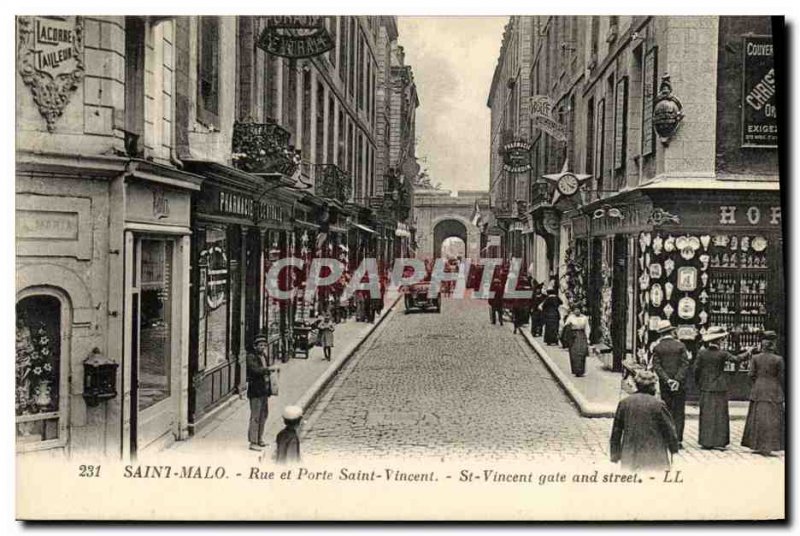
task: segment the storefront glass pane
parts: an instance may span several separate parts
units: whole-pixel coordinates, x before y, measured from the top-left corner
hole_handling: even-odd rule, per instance
[[[170,396],[171,362],[172,295],[172,267],[173,245],[171,241],[150,239],[142,239],[141,244],[141,272],[140,295],[141,305],[139,317],[140,332],[139,345],[138,397],[140,411]]]
[[[53,296],[40,295],[26,298],[18,303],[16,309],[16,386],[15,407],[17,419],[17,441],[21,443],[30,443],[54,439],[58,438],[59,387],[61,376],[60,344],[61,334],[61,302]]]
[[[221,228],[207,228],[206,233],[206,244],[204,250],[200,253],[202,261],[205,266],[205,299],[202,305],[205,309],[205,368],[211,368],[227,361],[228,337],[228,315],[229,287],[228,252],[227,238],[225,230]]]

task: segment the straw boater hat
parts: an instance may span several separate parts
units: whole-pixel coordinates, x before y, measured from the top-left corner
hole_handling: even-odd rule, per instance
[[[705,333],[702,338],[704,342],[711,342],[725,337],[729,334],[723,327],[719,326],[712,326]]]
[[[253,341],[254,346],[261,342],[265,343],[269,342],[268,341],[267,337],[263,334],[260,334],[256,335]]]
[[[657,333],[662,334],[669,333],[675,329],[669,321],[670,320],[659,320],[656,329]]]
[[[770,331],[764,331],[762,334],[762,340],[766,340],[773,341],[777,340],[778,337],[776,332],[774,331],[768,330]]]

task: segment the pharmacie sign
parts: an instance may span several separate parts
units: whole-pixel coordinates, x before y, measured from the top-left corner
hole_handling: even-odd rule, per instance
[[[49,131],[54,131],[56,121],[60,116],[83,77],[84,71],[83,48],[83,18],[78,16],[58,17],[36,17],[26,16],[17,18],[18,43],[17,52],[17,67],[23,81],[30,88],[34,101],[45,120]]]
[[[744,36],[743,41],[743,64],[744,76],[742,100],[742,145],[746,147],[777,147],[777,116],[775,90],[776,86],[774,63],[774,55],[772,37],[768,36]]]
[[[531,170],[530,155],[531,144],[524,140],[516,140],[505,144],[502,148],[503,164],[503,169],[511,173],[523,173]]]
[[[265,51],[276,56],[291,58],[306,58],[320,55],[334,48],[335,44],[333,38],[327,30],[322,16],[269,16],[267,20],[267,25],[259,37],[258,46]]]

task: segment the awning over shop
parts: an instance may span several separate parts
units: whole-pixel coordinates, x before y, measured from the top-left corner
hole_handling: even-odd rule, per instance
[[[352,225],[360,229],[373,234],[378,234],[374,230],[366,226],[362,225],[358,223],[352,223]]]

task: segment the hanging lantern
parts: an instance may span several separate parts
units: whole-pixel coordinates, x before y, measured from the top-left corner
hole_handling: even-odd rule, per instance
[[[680,100],[676,97],[672,95],[672,88],[669,75],[665,74],[662,78],[658,95],[653,110],[653,121],[654,128],[659,137],[662,144],[667,145],[676,132],[680,122],[684,117]]]

